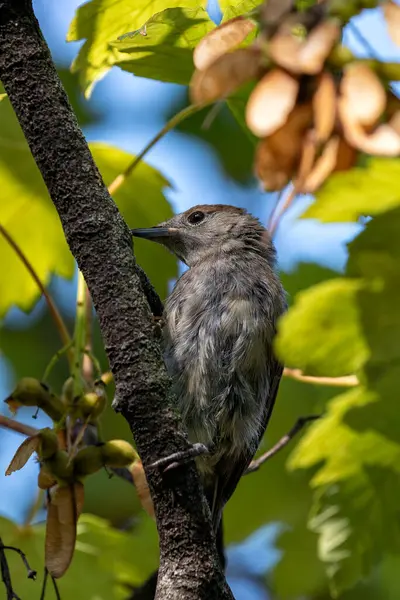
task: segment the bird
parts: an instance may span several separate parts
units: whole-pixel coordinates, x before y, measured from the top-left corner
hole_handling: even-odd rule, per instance
[[[131,230],[132,235],[162,244],[188,267],[177,281],[165,304],[163,316],[163,343],[164,361],[171,377],[178,406],[190,443],[204,445],[209,451],[196,457],[196,464],[210,509],[215,535],[222,526],[222,511],[257,451],[271,416],[284,367],[274,354],[273,344],[278,320],[287,309],[286,294],[277,273],[276,252],[270,235],[260,221],[244,209],[224,204],[195,206],[153,227]]]

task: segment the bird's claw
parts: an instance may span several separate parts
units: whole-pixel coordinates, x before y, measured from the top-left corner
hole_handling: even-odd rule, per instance
[[[150,465],[150,468],[159,468],[166,472],[172,470],[181,466],[196,457],[205,454],[209,454],[209,450],[204,444],[200,443],[195,443],[190,447],[186,450],[177,452],[170,455],[157,460]]]

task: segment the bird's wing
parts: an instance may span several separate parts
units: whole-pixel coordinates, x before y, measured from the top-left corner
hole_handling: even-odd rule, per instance
[[[232,495],[236,488],[239,481],[253,458],[253,452],[249,451],[244,451],[241,455],[234,460],[230,457],[222,458],[215,466],[215,478],[212,485],[207,487],[205,491],[212,514],[214,529],[216,530],[220,520],[223,507]],[[273,358],[271,366],[271,387],[266,401],[261,436],[263,435],[266,429],[273,410],[283,370],[283,365]]]

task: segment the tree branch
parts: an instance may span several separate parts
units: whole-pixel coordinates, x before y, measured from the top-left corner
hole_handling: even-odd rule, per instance
[[[309,383],[317,385],[339,387],[356,387],[359,383],[358,377],[354,374],[345,376],[337,377],[318,376],[304,375],[300,369],[292,369],[285,366],[283,374],[286,377],[291,378],[304,383]]]
[[[0,77],[11,102],[60,218],[67,241],[87,284],[96,309],[107,353],[116,384],[116,408],[128,421],[145,467],[161,457],[186,448],[188,443],[173,409],[173,400],[152,317],[142,288],[141,277],[135,262],[129,230],[103,183],[61,84],[34,15],[30,0],[0,0]],[[194,464],[190,463],[163,476],[156,470],[146,469],[156,513],[160,544],[160,564],[156,598],[167,600],[232,599],[219,563],[209,513]]]

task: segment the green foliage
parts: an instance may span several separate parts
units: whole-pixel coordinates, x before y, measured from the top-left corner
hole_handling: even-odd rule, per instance
[[[133,533],[121,532],[109,526],[107,522],[94,516],[83,514],[79,522],[76,549],[72,564],[66,575],[58,582],[61,598],[81,598],[101,600],[121,600],[127,596],[127,586],[138,584],[156,568],[156,560],[157,538],[154,524],[148,520],[139,525]],[[6,519],[0,517],[0,529],[3,543],[21,549],[26,555],[31,568],[37,571],[38,577],[35,582],[27,579],[26,570],[19,555],[9,550],[6,555],[16,593],[22,598],[39,597],[43,580],[44,564],[44,538],[45,528],[42,524],[31,527],[20,527]],[[47,585],[50,591],[52,585],[50,580]],[[51,597],[52,591],[47,596]]]
[[[2,144],[0,148],[0,171],[3,199],[0,210],[0,222],[25,254],[43,284],[47,285],[52,274],[67,278],[73,277],[74,262],[65,239],[58,216],[45,187],[8,100],[0,103],[0,121],[2,128]],[[139,224],[144,226],[154,224],[172,216],[172,211],[161,191],[170,184],[156,170],[141,162],[122,188],[114,196],[128,224],[132,226]],[[38,287],[19,257],[4,238],[0,234],[0,255],[5,266],[0,279],[0,317],[4,316],[11,306],[15,305],[28,312],[39,295]],[[132,155],[106,145],[91,144],[93,155],[106,182],[110,183],[134,159]],[[162,296],[166,295],[168,278],[176,276],[176,262],[172,256],[167,256],[165,262],[166,272],[160,275],[155,267],[160,256],[161,249],[154,244],[145,249],[138,243],[138,257],[153,276],[155,285]]]
[[[306,428],[299,438],[254,474],[242,479],[224,514],[226,543],[239,542],[262,525],[278,523],[282,526],[275,542],[282,554],[266,582],[276,598],[327,600],[338,595],[344,600],[397,600],[399,595],[400,539],[399,522],[400,418],[396,400],[400,382],[400,230],[399,159],[372,158],[352,170],[331,176],[302,217],[327,222],[356,222],[362,217],[373,217],[364,230],[349,246],[349,258],[345,276],[314,265],[302,265],[293,273],[281,275],[292,307],[279,325],[276,350],[287,365],[317,376],[338,376],[356,373],[361,384],[350,390],[307,384],[286,378],[282,382],[276,407],[259,453],[264,452],[286,433],[300,416],[323,412],[323,417]],[[73,65],[73,75],[60,71],[81,124],[90,124],[98,117],[83,105],[76,85],[77,76],[87,98],[95,84],[114,65],[142,77],[188,85],[193,71],[192,51],[197,42],[215,27],[205,10],[206,3],[193,0],[91,0],[79,8],[68,32],[68,40],[85,40]],[[71,569],[59,584],[62,598],[124,598],[127,593],[123,586],[139,583],[157,566],[157,537],[154,523],[145,517],[132,486],[115,477],[110,481],[104,471],[89,479],[85,490],[85,515],[80,519],[77,550]],[[0,90],[0,118],[2,141],[0,163],[3,198],[0,210],[0,221],[26,254],[45,286],[53,274],[66,278],[73,275],[74,264],[52,205],[5,95]],[[245,127],[244,110],[251,84],[230,97],[214,128],[200,135],[215,147],[228,171],[244,182],[250,173],[255,139]],[[158,171],[141,162],[113,196],[129,226],[149,226],[171,217],[172,211],[162,192],[170,183]],[[40,376],[58,344],[48,313],[26,330],[1,329],[1,352],[12,366],[15,376]],[[0,282],[0,318],[14,305],[28,311],[39,296],[38,288],[16,255],[0,235],[0,255],[4,265]],[[139,239],[135,244],[136,256],[163,298],[167,294],[168,281],[177,275],[176,261],[160,247]],[[24,549],[33,568],[43,571],[44,525],[23,529],[1,518],[0,534],[4,542]],[[132,155],[104,144],[91,144],[91,150],[107,185],[135,159]],[[19,556],[8,555],[17,593],[24,597],[38,596],[40,585],[27,580]],[[102,419],[103,437],[132,439],[126,422],[108,407]],[[259,0],[221,1],[223,20],[254,10]],[[205,115],[203,111],[181,126],[181,131],[197,134]],[[58,391],[68,372],[62,362],[52,375],[51,386]],[[107,362],[96,323],[93,346],[104,370]],[[130,533],[118,531],[98,515],[119,526],[134,518],[135,526]],[[232,126],[230,112],[242,129]],[[301,0],[297,4],[306,7],[312,2]]]
[[[237,2],[225,2],[225,0],[221,0],[219,4],[223,12],[223,16],[222,21],[226,21],[237,16],[244,15],[252,11],[261,4],[258,0],[240,0]]]
[[[123,62],[127,59],[126,54],[120,52],[109,44],[116,41],[118,37],[133,31],[140,30],[148,19],[168,8],[181,7],[187,9],[195,9],[201,6],[205,7],[205,3],[194,0],[154,0],[150,2],[146,0],[137,0],[133,6],[131,0],[91,0],[79,7],[71,24],[67,37],[68,41],[86,40],[72,66],[73,71],[79,73],[81,84],[86,96],[89,96],[96,81],[105,75],[112,66],[121,61]]]
[[[371,216],[385,212],[399,205],[400,201],[400,192],[398,186],[400,171],[399,159],[374,158],[368,160],[365,166],[354,168],[350,170],[332,175],[317,193],[315,202],[302,214],[303,218],[315,218],[323,222],[344,222],[357,221],[360,216]]]
[[[314,286],[310,289],[298,294],[296,304],[280,324],[276,347],[277,352],[288,366],[295,366],[302,369],[306,374],[332,376],[338,376],[347,374],[357,370],[363,365],[367,356],[367,349],[360,333],[360,328],[358,320],[357,295],[360,283],[356,280],[338,278]]]
[[[315,491],[308,527],[319,536],[318,553],[330,579],[331,592],[334,596],[341,595],[347,588],[361,589],[359,582],[368,575],[373,580],[375,570],[388,564],[399,550],[400,540],[398,498],[400,446],[396,397],[400,382],[399,353],[400,320],[398,310],[400,296],[399,241],[400,212],[395,184],[399,161],[373,159],[366,167],[333,177],[324,187],[305,216],[317,216],[325,221],[357,218],[361,215],[376,214],[364,230],[349,246],[349,258],[345,277],[315,286],[296,297],[295,305],[281,323],[277,346],[283,358],[313,373],[337,375],[360,369],[360,386],[338,396],[329,403],[324,418],[310,426],[292,454],[289,463],[291,469],[310,469],[310,485]],[[385,597],[385,584],[375,579],[376,597]]]
[[[0,222],[29,258],[37,274],[43,283],[47,284],[52,273],[70,279],[74,270],[74,262],[66,242],[56,210],[50,201],[42,179],[18,123],[8,99],[4,99],[0,104],[1,142],[0,151],[0,177],[2,184],[2,200],[0,210]],[[0,234],[0,251],[3,267],[0,279],[0,318],[4,316],[10,307],[14,304],[24,310],[29,310],[39,294],[37,286],[16,254]]]
[[[167,9],[151,17],[140,30],[134,32],[111,44],[113,48],[124,54],[124,58],[119,60],[116,64],[125,70],[131,72],[136,75],[158,80],[187,85],[191,78],[193,71],[193,49],[204,35],[215,27],[205,10],[200,7],[194,9],[180,7]]]

